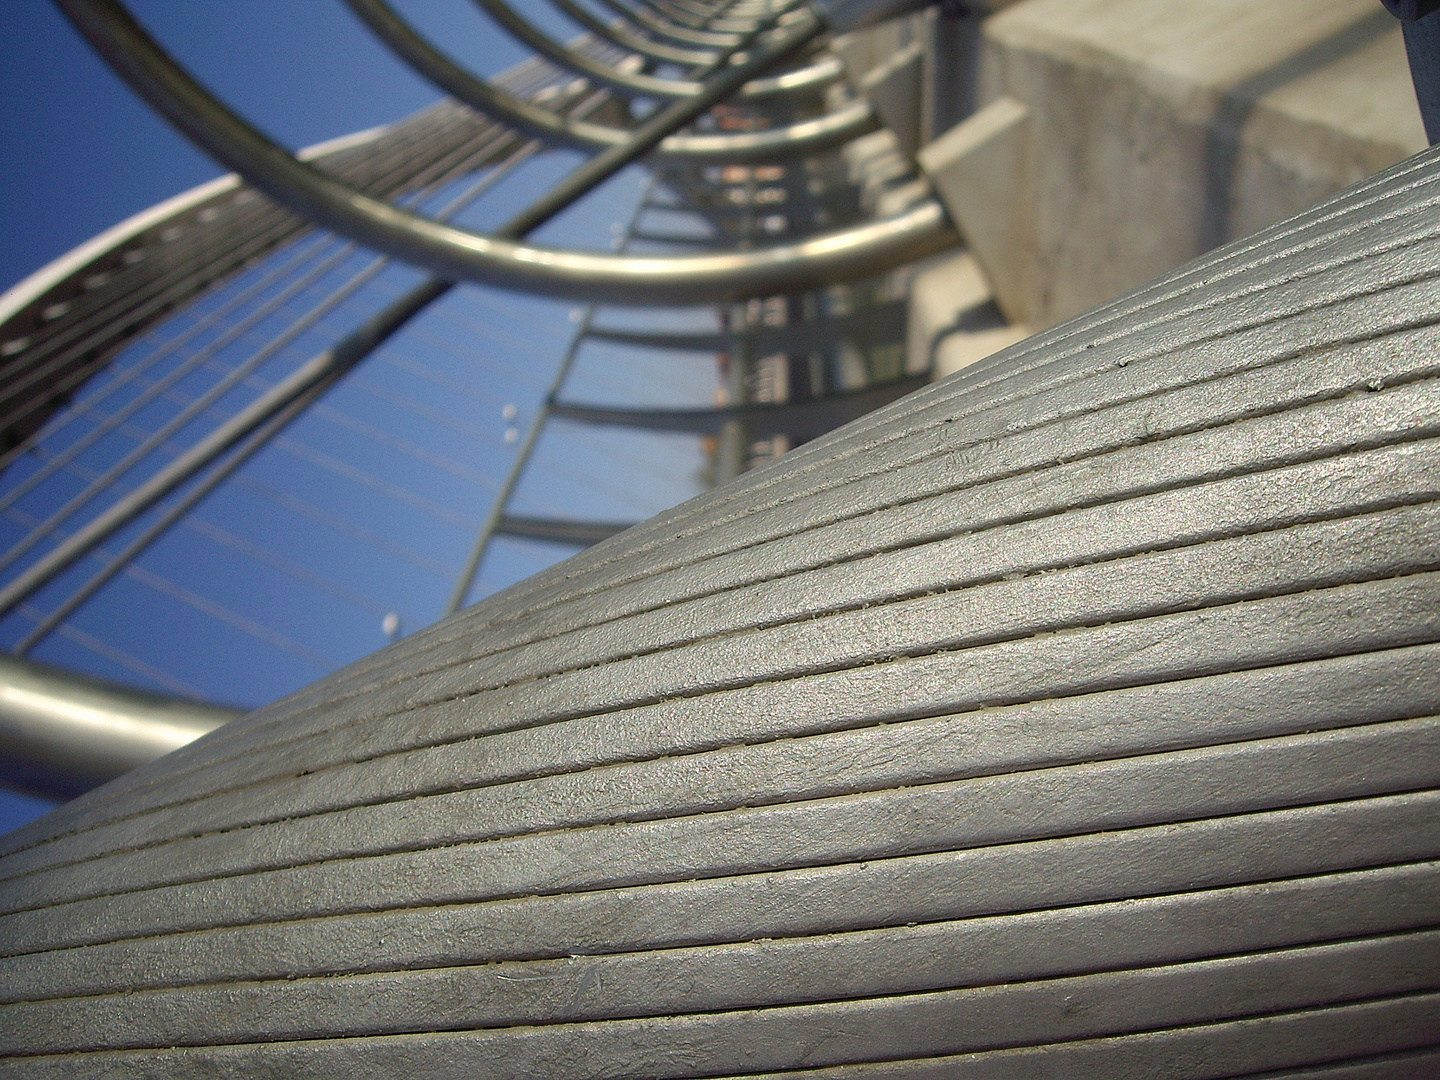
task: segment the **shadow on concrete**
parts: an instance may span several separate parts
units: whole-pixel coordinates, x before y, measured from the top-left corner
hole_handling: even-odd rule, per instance
[[[1257,102],[1270,92],[1308,75],[1353,52],[1395,28],[1396,20],[1381,7],[1376,11],[1270,68],[1242,81],[1226,91],[1210,127],[1205,154],[1205,197],[1200,236],[1200,250],[1208,250],[1228,240],[1236,168],[1244,127]]]

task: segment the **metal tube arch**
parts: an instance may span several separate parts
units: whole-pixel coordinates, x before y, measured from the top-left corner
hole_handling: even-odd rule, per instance
[[[713,51],[670,46],[634,32],[619,18],[607,23],[574,0],[551,0],[551,4],[564,15],[593,34],[610,42],[620,48],[664,62],[692,65],[707,63],[714,55]]]
[[[101,512],[0,590],[0,614],[4,614],[179,486],[187,482],[258,429],[274,431],[277,416],[293,415],[297,401],[319,395],[430,304],[454,287],[451,281],[434,277],[391,304],[338,344],[302,366],[120,500]],[[686,124],[716,102],[729,96],[745,81],[791,54],[824,30],[820,19],[812,13],[764,43],[751,48],[742,64],[728,65],[728,53],[719,57],[701,95],[672,102],[635,129],[628,144],[593,157],[501,228],[499,236],[514,239],[523,237],[658,143],[666,134]],[[127,468],[191,415],[266,355],[264,349],[233,372],[52,515],[5,555],[0,564],[12,562]],[[357,288],[387,262],[382,257],[351,281]],[[441,213],[442,220],[471,201],[468,191]],[[477,192],[495,183],[502,174],[494,170],[469,190]]]
[[[372,199],[301,162],[239,118],[179,67],[115,0],[59,0],[62,8],[81,32],[131,86],[191,138],[277,200],[326,227],[446,277],[559,296],[601,300],[626,305],[685,304],[775,294],[873,274],[957,244],[960,239],[939,204],[929,199],[900,216],[773,247],[739,252],[659,257],[624,256],[543,248],[457,229]]]
[[[663,5],[652,3],[646,5],[660,17],[677,24],[699,30],[704,29],[726,32],[744,33],[745,24],[743,18],[734,17],[726,18],[718,7],[714,13],[700,12],[692,9],[688,10],[677,5]],[[728,13],[729,9],[738,5],[724,5],[724,12]]]
[[[496,86],[470,73],[437,50],[383,0],[344,0],[350,9],[381,41],[421,75],[464,104],[549,143],[593,152],[624,144],[630,136],[630,131],[563,116]],[[828,115],[777,129],[752,133],[678,134],[667,137],[654,152],[663,158],[700,162],[743,162],[795,157],[822,152],[879,129],[880,123],[867,101],[860,99]]]
[[[722,47],[736,43],[737,35],[695,31],[669,23],[644,10],[635,10],[615,0],[599,0],[607,7],[622,17],[656,35],[678,43],[715,47]]]
[[[501,0],[474,0],[492,19],[517,40],[552,62],[593,80],[623,95],[675,99],[694,96],[701,92],[701,84],[695,81],[664,78],[625,71],[581,54],[554,41],[533,27]],[[779,75],[755,79],[742,88],[737,96],[752,101],[822,88],[843,76],[843,66],[837,57],[828,57],[809,66]]]

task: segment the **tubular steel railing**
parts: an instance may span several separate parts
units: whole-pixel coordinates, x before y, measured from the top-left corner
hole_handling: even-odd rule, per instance
[[[456,579],[446,611],[463,605],[495,534],[590,544],[624,526],[520,514],[509,505],[550,416],[585,425],[688,433],[717,439],[721,476],[746,467],[751,441],[769,448],[804,440],[914,386],[915,376],[874,387],[817,383],[792,402],[791,390],[755,390],[761,363],[808,364],[845,346],[861,326],[897,341],[904,335],[883,301],[855,312],[827,302],[819,289],[878,275],[957,241],[942,209],[926,198],[889,220],[857,220],[832,152],[880,128],[866,100],[830,90],[840,63],[820,46],[828,23],[805,4],[611,5],[619,18],[609,25],[567,0],[559,8],[595,35],[559,46],[499,0],[476,0],[502,27],[544,56],[495,81],[474,75],[437,50],[380,0],[346,0],[382,42],[465,106],[444,104],[395,128],[367,133],[291,157],[230,111],[171,60],[116,0],[61,0],[64,11],[102,54],[157,110],[238,172],[118,227],[0,298],[0,346],[12,360],[0,376],[11,462],[90,414],[97,422],[0,495],[0,512],[76,472],[87,452],[176,394],[178,386],[350,260],[358,244],[384,252],[284,328],[55,505],[0,556],[0,617],[23,610],[32,623],[12,647],[17,656],[33,650],[324,396],[327,390],[465,279],[589,301]],[[702,254],[636,253],[627,249],[644,215],[662,204],[642,199],[612,254],[530,246],[523,238],[609,178],[644,157],[651,184],[677,193],[715,235]],[[729,398],[713,409],[623,408],[559,400],[581,344],[607,341],[651,348],[717,352],[729,373]],[[377,279],[390,256],[439,272],[382,308],[165,462],[168,443]],[[93,395],[66,409],[64,401],[132,340],[255,258],[296,241],[308,221],[350,237],[351,245],[311,241]],[[481,235],[445,223],[546,145],[595,155],[498,230]],[[720,305],[721,332],[609,331],[593,323],[600,305]],[[45,612],[30,608],[30,599],[88,558],[100,566]],[[484,177],[430,218],[405,208],[478,168]],[[179,234],[196,254],[147,273],[146,252]],[[791,295],[762,320],[733,301]],[[657,107],[635,122],[624,97],[656,99]],[[679,65],[679,78],[647,73]],[[104,399],[138,389],[112,408]],[[204,342],[167,367],[191,341]],[[286,209],[255,196],[247,181]]]

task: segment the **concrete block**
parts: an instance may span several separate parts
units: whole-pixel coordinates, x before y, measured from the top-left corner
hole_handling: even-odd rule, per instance
[[[912,42],[867,72],[860,82],[859,89],[870,101],[877,115],[895,135],[901,151],[908,157],[913,157],[921,146],[923,121],[924,51],[919,42]]]
[[[965,238],[970,252],[983,268],[1000,309],[1010,322],[1027,323],[1035,318],[1035,253],[1030,109],[1011,98],[999,98],[921,150],[917,160]]]
[[[981,103],[1010,98],[1031,109],[1031,276],[1018,299],[996,278],[1003,304],[1039,329],[1105,301],[1224,243],[1284,218],[1426,146],[1397,22],[1374,0],[1191,0],[1181,5],[1145,0],[1023,0],[984,22],[976,97]]]
[[[905,20],[900,19],[834,37],[831,47],[842,63],[850,86],[858,90],[868,73],[913,41],[912,29]]]
[[[911,284],[906,361],[906,373],[918,374],[930,369],[934,378],[943,378],[1030,335],[1027,327],[1009,323],[993,301],[991,292],[978,263],[969,252],[940,256],[918,272]]]

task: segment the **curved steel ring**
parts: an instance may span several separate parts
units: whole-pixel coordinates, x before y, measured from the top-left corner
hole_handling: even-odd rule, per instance
[[[664,62],[692,65],[702,65],[710,62],[715,56],[715,52],[671,46],[631,31],[620,18],[608,23],[574,0],[551,0],[552,5],[567,17],[590,32],[620,48]]]
[[[706,12],[682,5],[652,2],[644,4],[658,16],[679,25],[697,29],[705,29],[743,33],[746,29],[744,17],[733,14],[734,9],[740,5],[734,3],[717,5],[714,12]]]
[[[423,76],[461,102],[533,136],[555,144],[594,152],[625,143],[630,134],[624,129],[567,118],[499,88],[460,67],[432,46],[382,0],[345,0],[350,8],[382,42]],[[830,114],[782,128],[751,133],[672,135],[662,142],[656,152],[665,158],[715,162],[770,160],[817,153],[876,130],[880,125],[868,102],[862,99]]]
[[[691,44],[712,47],[724,47],[736,44],[740,35],[690,30],[684,27],[676,26],[656,17],[650,11],[633,9],[615,0],[599,0],[607,7],[626,20],[660,37],[682,44]]]
[[[477,281],[548,294],[635,305],[684,304],[780,293],[873,274],[960,242],[939,204],[929,200],[904,215],[771,248],[741,252],[670,257],[618,256],[536,247],[461,230],[413,214],[364,195],[301,162],[240,119],[178,66],[116,0],[60,0],[60,6],[94,47],[129,84],[192,139],[268,194],[311,220],[396,257],[427,268],[448,279]]]
[[[701,84],[693,81],[662,78],[623,71],[560,45],[535,29],[501,0],[475,0],[498,24],[519,41],[553,62],[592,79],[620,93],[631,96],[640,95],[671,99],[695,96],[701,92]],[[829,57],[810,66],[780,75],[752,80],[740,92],[739,97],[754,100],[824,87],[842,76],[844,67],[837,58]]]

